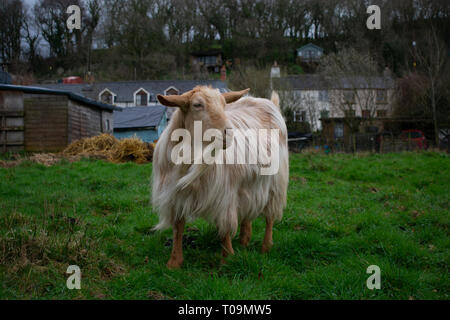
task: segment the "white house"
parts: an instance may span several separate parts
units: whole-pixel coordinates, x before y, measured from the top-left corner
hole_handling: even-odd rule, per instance
[[[273,79],[274,88],[279,91],[282,105],[281,107],[291,107],[294,111],[294,122],[309,122],[313,131],[322,129],[320,118],[342,118],[352,116],[366,118],[382,118],[390,116],[392,111],[392,104],[394,96],[394,80],[390,77],[366,77],[326,78],[319,75],[302,75],[298,76],[291,76],[278,79]]]

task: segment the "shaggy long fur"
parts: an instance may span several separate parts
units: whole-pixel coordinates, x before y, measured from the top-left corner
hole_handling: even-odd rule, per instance
[[[246,130],[247,129],[279,129],[279,171],[275,175],[265,176],[260,174],[261,163],[253,164],[208,164],[176,165],[171,162],[171,150],[178,142],[170,141],[171,133],[178,128],[193,128],[187,111],[180,109],[176,110],[158,142],[153,155],[152,198],[153,207],[158,211],[160,220],[155,229],[159,230],[175,226],[175,222],[183,218],[188,222],[201,217],[216,225],[220,236],[224,236],[229,233],[234,237],[240,220],[252,220],[261,215],[278,220],[282,218],[283,210],[285,206],[289,172],[288,163],[287,129],[278,106],[279,102],[278,95],[272,95],[272,100],[249,97],[243,98],[233,103],[225,105],[224,100],[216,90],[204,87],[194,89],[203,93],[208,104],[215,104],[214,111],[209,110],[210,118],[203,119],[209,127],[214,127],[215,119],[223,119],[227,128]],[[256,152],[257,145],[246,143],[236,152]],[[261,148],[266,148],[270,152],[270,144],[264,144]],[[223,122],[218,129],[222,130]]]

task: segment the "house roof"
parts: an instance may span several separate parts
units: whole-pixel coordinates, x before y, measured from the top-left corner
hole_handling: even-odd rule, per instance
[[[274,88],[278,90],[318,90],[341,89],[362,89],[366,88],[377,89],[383,89],[394,88],[396,82],[390,77],[379,76],[365,77],[361,76],[347,77],[342,77],[338,78],[334,77],[326,77],[315,74],[309,74],[307,75],[291,76],[280,78],[276,78],[272,79]]]
[[[0,69],[0,84],[10,84],[12,83],[11,78],[11,77],[8,72],[2,71]]]
[[[223,53],[224,52],[220,49],[209,49],[211,50],[200,51],[192,52],[191,55],[194,56],[215,56]]]
[[[138,128],[155,127],[159,125],[163,116],[166,112],[167,108],[161,105],[154,105],[156,106],[132,107],[122,109],[122,112],[114,112],[114,129],[127,129]]]
[[[273,83],[275,89],[282,90],[326,90],[326,83],[323,78],[317,75],[301,75],[299,76],[292,76],[277,78],[272,79]]]
[[[148,80],[144,81],[131,81],[109,82],[100,82],[92,84],[84,83],[86,84],[40,84],[36,86],[53,89],[65,90],[93,99],[97,100],[100,92],[107,88],[116,95],[116,102],[128,102],[134,103],[134,94],[138,89],[143,88],[152,95],[152,101],[156,102],[156,94],[164,94],[165,90],[170,87],[174,87],[182,93],[189,91],[198,85],[205,85],[217,88],[222,92],[228,91],[227,87],[225,82],[218,80]]]
[[[11,91],[19,91],[30,94],[36,94],[59,95],[63,95],[67,96],[70,100],[76,101],[82,104],[101,109],[111,111],[118,110],[122,110],[122,108],[107,104],[98,102],[77,94],[69,91],[50,89],[38,87],[26,86],[12,85],[8,85],[0,84],[0,90]]]
[[[302,51],[308,49],[313,49],[318,50],[322,52],[323,52],[323,48],[320,47],[311,43],[309,43],[297,49],[297,52]]]

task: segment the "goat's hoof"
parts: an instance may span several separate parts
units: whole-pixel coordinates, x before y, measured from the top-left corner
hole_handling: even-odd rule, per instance
[[[222,257],[220,261],[220,264],[223,265],[227,264],[227,262],[228,262],[226,257]]]
[[[250,239],[248,238],[242,238],[240,239],[240,243],[243,247],[247,247],[250,241]]]
[[[183,264],[183,260],[170,259],[167,264],[167,267],[170,269],[177,269],[181,268],[182,264]]]
[[[269,252],[271,249],[273,245],[272,243],[267,243],[269,244],[264,243],[262,246],[262,252],[265,253]]]

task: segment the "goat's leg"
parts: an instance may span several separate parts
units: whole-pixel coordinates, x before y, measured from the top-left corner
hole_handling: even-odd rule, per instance
[[[249,220],[243,220],[241,224],[240,231],[240,242],[242,246],[247,247],[249,242],[251,238],[252,232],[252,222]]]
[[[266,225],[265,234],[262,247],[262,252],[264,253],[268,252],[272,248],[273,242],[272,238],[273,218],[267,217],[266,218]]]
[[[232,245],[230,232],[228,232],[222,239],[222,257],[221,263],[225,263],[225,258],[229,255],[234,255],[234,251]]]
[[[178,268],[180,268],[183,262],[182,242],[183,234],[185,223],[184,219],[180,220],[178,220],[175,224],[173,228],[173,246],[170,259],[169,260],[167,264],[167,267],[171,269]]]

